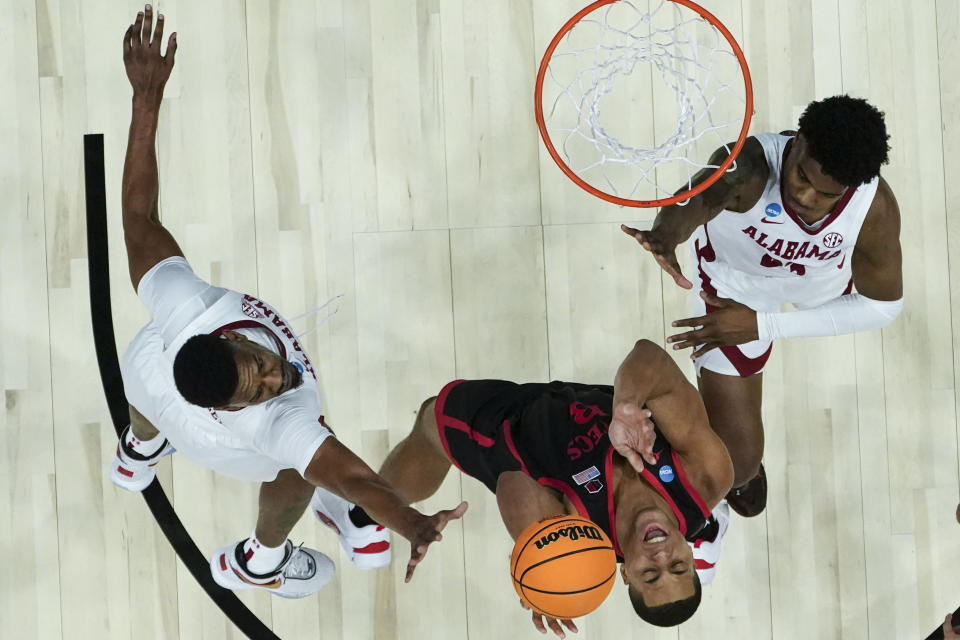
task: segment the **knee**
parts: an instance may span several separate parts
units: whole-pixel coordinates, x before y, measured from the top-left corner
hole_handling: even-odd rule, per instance
[[[733,486],[738,487],[744,485],[756,476],[759,472],[759,468],[762,460],[763,450],[762,440],[759,444],[755,443],[751,443],[729,450],[733,464],[735,477]]]
[[[411,436],[425,439],[430,443],[431,447],[440,452],[443,451],[438,432],[438,428],[435,415],[435,410],[436,396],[426,399],[422,404],[421,404]]]

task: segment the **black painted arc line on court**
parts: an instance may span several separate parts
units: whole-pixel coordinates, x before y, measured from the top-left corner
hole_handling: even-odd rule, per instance
[[[124,393],[113,328],[110,293],[103,134],[86,134],[84,138],[84,155],[88,265],[91,318],[95,350],[104,391],[114,427],[118,437],[129,421],[127,400]],[[220,608],[231,622],[248,637],[255,640],[281,640],[268,627],[241,602],[233,592],[217,585],[212,578],[207,558],[202,554],[182,524],[159,482],[156,478],[143,492],[143,496],[155,519],[182,562],[209,596]]]

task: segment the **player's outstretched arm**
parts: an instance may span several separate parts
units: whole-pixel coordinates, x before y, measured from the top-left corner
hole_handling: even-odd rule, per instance
[[[462,517],[468,506],[465,500],[453,509],[440,511],[430,517],[408,506],[400,495],[364,462],[349,449],[333,437],[329,437],[321,444],[304,474],[305,479],[316,486],[320,486],[361,507],[370,517],[408,540],[411,545],[411,556],[404,581],[409,582],[416,566],[423,559],[430,544],[442,539],[442,531],[449,521]]]
[[[614,381],[613,416],[609,430],[610,443],[640,472],[643,468],[641,456],[651,463],[655,463],[652,453],[655,435],[652,418],[674,450],[684,458],[695,460],[706,471],[712,485],[705,500],[714,497],[718,500],[729,491],[733,481],[733,466],[726,448],[710,427],[706,411],[698,391],[686,378],[676,364],[664,350],[649,340],[639,340],[620,366]]]
[[[159,111],[165,85],[173,68],[177,46],[176,33],[170,36],[165,57],[160,52],[164,26],[164,17],[161,13],[157,18],[156,32],[153,28],[153,13],[151,5],[146,5],[133,24],[129,26],[123,37],[123,60],[127,76],[133,89],[132,114],[122,180],[122,201],[123,223],[131,283],[136,290],[143,275],[156,263],[166,258],[183,254],[175,240],[160,223],[158,209],[158,174],[155,148]]]
[[[755,138],[749,137],[736,161],[736,168],[728,171],[710,187],[688,201],[684,206],[670,205],[660,209],[650,230],[645,232],[621,224],[622,232],[634,237],[641,246],[652,254],[657,262],[682,288],[691,289],[693,285],[681,272],[676,255],[676,247],[689,238],[695,228],[709,221],[724,209],[745,210],[752,206],[761,193],[769,172],[762,147]],[[727,147],[720,147],[712,154],[709,163],[715,167],[720,165],[729,155]],[[713,173],[713,168],[706,168],[696,174],[692,182],[695,187]]]

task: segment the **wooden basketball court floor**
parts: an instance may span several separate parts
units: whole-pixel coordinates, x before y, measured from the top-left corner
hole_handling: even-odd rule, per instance
[[[160,3],[181,46],[167,90],[158,135],[162,216],[198,273],[220,285],[257,294],[293,317],[343,293],[339,313],[305,340],[321,374],[330,421],[342,439],[375,466],[411,426],[418,404],[454,377],[608,382],[635,338],[664,339],[671,320],[687,315],[689,300],[618,227],[619,221],[648,226],[655,212],[609,206],[571,186],[542,151],[533,119],[532,90],[536,66],[549,37],[585,0],[286,0],[282,2],[209,0]],[[893,158],[884,171],[902,206],[906,308],[893,326],[852,336],[778,342],[765,376],[764,412],[770,495],[766,514],[748,521],[734,516],[715,583],[706,588],[699,614],[678,630],[656,630],[637,621],[620,586],[598,612],[579,621],[581,638],[921,638],[960,603],[957,390],[960,172],[960,5],[954,0],[702,0],[741,41],[753,72],[757,107],[752,132],[791,128],[808,101],[843,92],[868,98],[886,112]],[[127,280],[120,222],[120,182],[131,96],[121,61],[120,38],[141,4],[100,0],[3,0],[0,4],[0,301],[0,373],[6,404],[0,415],[0,638],[213,639],[241,637],[180,564],[139,496],[115,489],[105,475],[116,443],[97,373],[89,318],[81,135],[105,134],[113,306],[119,351],[147,319]],[[407,543],[396,538],[392,570],[364,573],[345,562],[334,536],[306,515],[292,536],[335,557],[338,576],[316,596],[297,602],[244,592],[240,598],[282,638],[538,638],[510,586],[506,566],[510,545],[493,500],[478,483],[451,473],[427,511],[471,501],[466,518],[448,529],[407,586],[401,582]],[[249,535],[254,522],[256,487],[218,477],[176,455],[160,464],[161,482],[203,552]]]

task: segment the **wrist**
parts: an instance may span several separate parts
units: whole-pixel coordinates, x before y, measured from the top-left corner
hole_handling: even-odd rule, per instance
[[[133,109],[135,113],[153,114],[158,114],[162,100],[162,92],[158,94],[153,94],[149,92],[134,92],[132,99]]]

